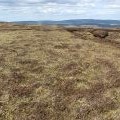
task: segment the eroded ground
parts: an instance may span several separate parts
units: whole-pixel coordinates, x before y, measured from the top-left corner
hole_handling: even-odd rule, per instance
[[[75,31],[71,31],[67,29],[59,27],[37,26],[32,26],[5,24],[6,25],[1,24],[0,29],[0,120],[120,120],[120,30],[109,30],[109,36],[104,39],[99,38],[92,36],[91,30],[86,29],[82,29]]]

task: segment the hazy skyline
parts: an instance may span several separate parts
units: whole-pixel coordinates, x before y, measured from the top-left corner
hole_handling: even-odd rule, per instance
[[[0,0],[0,21],[23,21],[30,20],[28,21],[41,20],[55,20],[80,19],[109,19],[120,20],[120,0],[22,0],[24,1],[18,0]]]

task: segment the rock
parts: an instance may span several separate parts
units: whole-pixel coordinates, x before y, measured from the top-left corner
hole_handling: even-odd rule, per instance
[[[96,30],[91,33],[96,37],[102,38],[106,38],[108,35],[108,31],[102,30]]]

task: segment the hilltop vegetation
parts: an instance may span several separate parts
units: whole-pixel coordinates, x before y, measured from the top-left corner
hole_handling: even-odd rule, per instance
[[[100,30],[102,29],[82,28],[67,28],[55,26],[49,26],[21,25],[1,23],[0,26],[0,120],[120,120],[120,29],[108,29]],[[102,32],[106,32],[105,37],[101,37]]]

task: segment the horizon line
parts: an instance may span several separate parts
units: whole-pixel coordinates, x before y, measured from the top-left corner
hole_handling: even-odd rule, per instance
[[[55,20],[46,19],[44,20],[24,20],[10,21],[6,21],[0,20],[0,22],[20,22],[25,21],[23,22],[27,21],[25,22],[29,21],[33,21],[33,22],[37,21],[35,22],[40,21],[61,21],[74,20],[101,20],[105,21],[110,20],[116,21],[120,21],[120,19],[90,19],[85,18],[81,19],[69,19]]]

